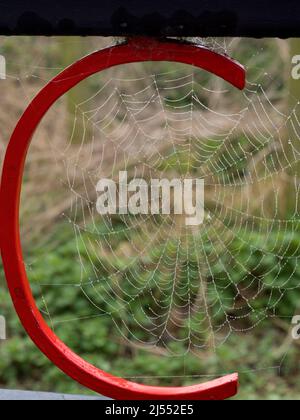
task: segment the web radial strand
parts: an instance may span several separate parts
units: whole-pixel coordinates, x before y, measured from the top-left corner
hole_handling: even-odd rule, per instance
[[[133,357],[141,351],[168,360],[182,360],[182,370],[174,369],[172,376],[194,376],[186,366],[184,360],[204,360],[208,355],[221,350],[236,337],[253,333],[261,324],[276,316],[279,303],[300,286],[296,279],[298,274],[299,244],[294,240],[299,233],[299,182],[293,171],[299,160],[298,144],[287,140],[287,132],[293,132],[299,140],[298,105],[287,111],[282,100],[286,92],[282,90],[280,99],[269,72],[259,69],[254,54],[248,62],[254,67],[244,93],[236,92],[225,83],[201,71],[180,64],[155,63],[124,66],[98,74],[80,85],[52,111],[60,124],[60,113],[64,113],[61,130],[52,137],[46,129],[36,136],[50,151],[55,173],[48,185],[57,196],[58,204],[51,214],[60,219],[60,229],[72,238],[69,253],[73,256],[74,274],[68,278],[60,279],[59,272],[51,279],[41,279],[33,262],[30,276],[40,300],[41,309],[57,334],[76,350],[78,345],[70,334],[78,322],[86,324],[86,338],[88,343],[90,325],[99,325],[99,348],[86,349],[87,357],[97,365],[97,352],[103,348],[103,340],[111,339],[113,351],[118,345],[125,356]],[[150,185],[152,179],[202,179],[205,185],[204,221],[194,227],[186,224],[186,214],[117,214],[100,215],[97,210],[97,185],[99,180],[108,179],[115,182],[119,192],[120,174],[125,172],[129,181],[143,179]],[[134,372],[128,367],[114,365],[114,361],[108,361],[108,369],[125,377],[160,377],[160,371],[141,366]],[[286,183],[294,188],[294,209],[288,217],[281,209]],[[70,300],[69,314],[61,313],[50,296],[59,288]],[[212,40],[215,49],[231,50],[238,40]],[[101,325],[105,325],[110,337],[101,337]],[[39,252],[37,259],[47,261],[47,253]],[[32,153],[38,148],[34,143]]]

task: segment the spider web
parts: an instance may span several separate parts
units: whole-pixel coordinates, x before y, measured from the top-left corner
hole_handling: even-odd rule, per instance
[[[296,172],[300,149],[290,136],[299,139],[299,102],[287,112],[282,100],[287,91],[274,89],[275,80],[264,69],[255,68],[243,92],[237,91],[218,79],[190,66],[146,63],[139,65],[129,65],[106,71],[81,84],[72,96],[71,119],[68,129],[64,129],[58,143],[47,139],[59,176],[57,181],[65,197],[64,207],[59,212],[65,225],[72,233],[80,275],[67,282],[39,283],[39,294],[45,295],[45,290],[60,288],[80,290],[80,298],[90,310],[79,315],[70,311],[70,317],[54,312],[44,297],[41,309],[59,336],[66,326],[99,318],[99,322],[107,321],[122,344],[152,352],[160,356],[183,358],[190,354],[198,357],[208,351],[217,351],[235,335],[242,336],[254,330],[268,319],[279,317],[277,310],[279,303],[299,287],[299,242],[299,184]],[[196,178],[205,180],[205,220],[199,227],[185,226],[185,215],[98,215],[96,185],[100,179],[109,178],[118,181],[119,171],[127,171],[129,179]],[[228,52],[233,41],[223,40],[207,40],[215,50]],[[288,215],[284,208],[287,190],[292,191],[292,209]]]

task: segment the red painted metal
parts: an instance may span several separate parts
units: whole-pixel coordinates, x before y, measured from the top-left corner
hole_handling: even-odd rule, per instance
[[[24,166],[27,152],[36,129],[48,110],[58,99],[81,81],[96,73],[117,65],[129,63],[149,61],[168,61],[188,64],[201,68],[221,77],[238,88],[243,89],[245,85],[245,70],[241,65],[227,57],[198,46],[170,41],[162,41],[146,39],[133,39],[126,43],[93,53],[72,65],[47,84],[27,108],[17,125],[8,146],[3,169],[0,193],[0,238],[1,252],[8,285],[16,310],[25,329],[33,341],[46,356],[65,373],[83,385],[106,396],[117,399],[215,400],[228,398],[236,394],[238,383],[237,373],[208,383],[187,387],[175,388],[146,386],[115,377],[91,365],[74,353],[57,337],[44,320],[35,303],[25,269],[20,237],[19,220],[19,206]]]

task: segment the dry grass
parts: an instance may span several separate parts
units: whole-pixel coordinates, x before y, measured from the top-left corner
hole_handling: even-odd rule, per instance
[[[98,179],[105,176],[113,165],[116,171],[122,168],[123,163],[119,164],[114,162],[123,162],[126,146],[116,149],[116,145],[133,127],[130,119],[121,125],[117,120],[108,133],[111,149],[101,141],[93,145],[93,152],[91,156],[91,139],[84,143],[74,141],[67,146],[70,136],[71,124],[75,116],[70,110],[70,104],[67,97],[52,110],[38,131],[29,153],[26,168],[26,181],[23,186],[22,212],[21,217],[25,241],[36,238],[43,232],[47,232],[55,222],[59,221],[62,214],[68,212],[71,206],[70,195],[66,196],[64,188],[57,189],[58,179],[66,184],[66,164],[69,171],[69,178],[73,179],[73,193],[94,198],[95,194],[94,185],[90,182],[84,186],[82,175],[88,173],[97,174]],[[28,65],[28,56],[24,56],[24,69],[22,65],[22,57],[18,57],[18,69],[14,76],[10,75],[1,93],[1,103],[0,122],[1,126],[0,145],[0,164],[2,164],[6,145],[15,124],[25,107],[44,84],[58,69],[49,69],[49,61],[56,59],[61,63],[65,60],[61,58],[61,48],[67,45],[75,50],[87,51],[101,44],[111,42],[97,39],[86,41],[56,41],[49,42],[43,39],[40,43],[34,43],[32,48],[34,57],[39,56],[38,60],[28,68],[28,74],[35,77],[26,77],[26,65]],[[257,183],[259,167],[269,153],[277,147],[282,148],[282,143],[276,144],[276,137],[270,145],[271,151],[264,149],[248,163],[248,177],[252,180],[236,192],[236,203],[243,197],[245,202],[249,202],[249,197],[257,197],[251,200],[254,213],[260,204],[261,195],[268,196],[274,192],[274,179],[264,183],[263,192],[261,183]],[[209,127],[214,126],[216,135],[234,130],[234,139],[244,136],[251,138],[253,130],[252,121],[257,121],[257,115],[251,110],[235,129],[235,122],[215,115],[210,112],[200,114],[208,122],[206,127],[202,127],[201,135],[204,141],[212,135]],[[150,142],[147,147],[143,146],[145,139],[142,131],[138,130],[129,152],[127,166],[137,173],[141,159],[152,160],[157,156],[164,156],[170,148],[169,142],[161,142],[154,152]],[[234,101],[229,101],[227,95],[220,95],[223,83],[216,79],[215,93],[207,92],[205,99],[210,108],[235,112],[238,106]],[[270,105],[267,111],[272,118],[260,115],[261,123],[266,131],[274,131],[274,124],[279,128],[283,122]],[[159,138],[164,125],[164,117],[159,117],[147,124],[147,130],[154,137]],[[278,41],[278,50],[280,58],[286,60],[289,54],[286,41]],[[282,173],[277,176],[276,182],[279,186],[287,182],[287,175]],[[137,66],[131,78],[139,78],[143,73],[143,66]],[[200,169],[200,173],[211,173],[210,169],[205,162]],[[99,173],[99,158],[104,152],[105,147],[105,160]],[[185,123],[178,122],[175,129],[182,130]],[[198,131],[189,135],[197,137],[197,141],[202,141]],[[236,50],[242,47],[238,40],[233,45]],[[259,63],[257,57],[250,61],[253,66]],[[182,137],[174,140],[175,146],[183,141]],[[71,167],[78,164],[77,159],[80,154],[79,170]],[[145,167],[142,163],[139,170],[145,175]],[[85,115],[85,124],[93,125],[93,121],[89,121]],[[59,152],[68,146],[67,155]],[[214,183],[215,179],[214,174],[208,182]],[[34,223],[27,224],[34,214]],[[226,141],[230,148],[231,135]],[[150,106],[147,110],[149,117],[152,112]],[[276,92],[269,92],[271,96],[276,97]],[[120,69],[118,76],[125,76]],[[199,119],[195,110],[194,119]],[[219,148],[219,154],[222,154],[223,148]],[[282,100],[282,109],[286,106]],[[138,81],[134,87],[138,89]],[[221,157],[217,154],[214,159]],[[142,151],[143,156],[137,151]],[[45,53],[48,47],[49,53]]]

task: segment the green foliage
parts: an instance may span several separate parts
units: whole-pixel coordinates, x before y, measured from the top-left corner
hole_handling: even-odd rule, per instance
[[[169,375],[173,377],[172,384],[177,385],[193,383],[192,379],[182,378],[183,357],[170,358],[154,354],[142,348],[133,349],[121,341],[117,329],[113,327],[111,318],[101,314],[96,310],[92,314],[90,301],[82,299],[82,290],[78,286],[79,264],[75,263],[79,255],[72,239],[62,231],[60,245],[54,249],[45,245],[35,252],[35,264],[30,275],[33,282],[33,290],[40,308],[45,312],[49,308],[55,312],[55,331],[60,337],[89,361],[106,370],[118,375],[136,376],[138,372],[144,377],[156,375],[158,371],[162,377],[160,384],[170,384]],[[258,308],[265,308],[269,315],[276,314],[283,317],[289,315],[291,306],[296,306],[300,296],[297,280],[300,274],[299,267],[293,265],[295,260],[290,258],[297,248],[296,240],[290,240],[294,232],[287,233],[278,239],[278,231],[269,236],[267,245],[263,235],[244,232],[248,235],[248,242],[238,239],[231,243],[230,250],[236,261],[246,268],[225,273],[222,259],[213,266],[214,282],[221,288],[228,275],[238,284],[249,281],[245,279],[245,275],[258,278],[267,272],[271,273],[265,279],[267,287],[252,303]],[[216,352],[199,352],[199,356],[187,355],[184,359],[185,375],[217,375],[224,369],[234,371],[237,367],[250,372],[242,374],[241,378],[244,383],[242,396],[246,397],[264,389],[272,373],[277,378],[278,371],[254,372],[260,366],[276,366],[277,362],[267,350],[277,342],[281,346],[284,335],[275,326],[271,331],[263,320],[266,314],[261,318],[262,324],[249,334],[235,334]],[[0,368],[1,374],[0,385],[4,387],[36,389],[67,392],[86,392],[62,374],[37,350],[23,331],[12,308],[6,287],[2,284],[1,291],[5,304],[1,310],[8,320],[8,340],[0,344]],[[283,376],[278,382],[283,381],[283,387],[269,391],[273,397],[298,383],[290,364],[297,353],[293,348],[286,361],[286,371],[281,372]],[[141,304],[134,307],[134,300],[129,310],[123,309],[114,315],[114,322],[118,324],[123,317],[130,326],[130,312],[134,313],[137,318],[142,315],[138,313]],[[107,289],[98,287],[99,305],[107,311],[109,304],[117,310],[121,302],[109,302]],[[286,244],[285,256],[280,263],[282,268],[276,275],[272,270],[277,265],[276,248],[281,249]],[[270,291],[277,287],[279,292],[283,286],[290,287],[293,293],[287,293],[276,300],[276,292],[270,300]],[[223,299],[231,299],[237,293],[232,283],[224,292],[219,291]],[[257,313],[251,321],[241,321],[240,329],[251,329],[257,322]],[[191,254],[188,263],[191,272],[197,273],[195,250]],[[176,342],[172,350],[182,354],[184,343]],[[249,248],[251,241],[257,247],[265,250],[250,254]],[[119,268],[126,274],[126,261],[115,261]],[[62,322],[73,318],[75,313],[77,318],[89,316],[85,321]],[[74,287],[48,287],[47,284],[72,284]],[[147,334],[136,331],[138,338],[147,342]],[[150,296],[145,294],[141,298],[146,309]],[[98,269],[101,276],[101,264],[106,265],[106,257],[101,257]],[[182,280],[182,295],[186,292],[184,286],[187,280],[183,275]],[[171,240],[168,246],[169,252],[174,253],[174,244]],[[141,274],[141,284],[149,279],[149,275]],[[262,259],[267,253],[266,245],[270,253],[261,265]],[[263,267],[263,271],[256,272],[256,266]],[[155,249],[154,254],[160,255],[160,249]],[[120,228],[120,237],[124,234]],[[154,383],[151,379],[146,383]]]

